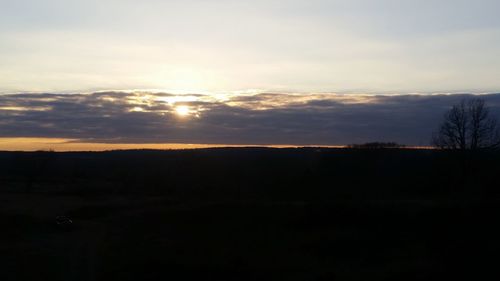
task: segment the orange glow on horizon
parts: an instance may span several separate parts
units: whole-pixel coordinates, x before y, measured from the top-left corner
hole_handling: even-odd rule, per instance
[[[330,148],[346,148],[346,145],[302,145],[280,144],[198,144],[176,143],[99,143],[81,142],[75,139],[53,138],[0,138],[0,151],[54,151],[58,152],[79,151],[98,151],[121,150],[137,150],[142,149],[165,150],[199,149],[206,148],[229,148],[258,147],[281,148],[296,148],[307,147]],[[407,146],[402,149],[433,149],[432,147],[424,146]]]
[[[319,147],[340,148],[346,146],[336,145],[294,145],[250,144],[197,144],[175,143],[98,143],[82,142],[73,139],[55,138],[0,138],[0,151],[55,151],[59,152],[74,151],[96,151],[119,150],[150,149],[166,150],[179,149],[219,148],[226,147],[260,147],[283,148],[310,147]]]

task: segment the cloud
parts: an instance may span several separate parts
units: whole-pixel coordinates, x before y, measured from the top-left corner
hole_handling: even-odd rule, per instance
[[[68,138],[84,142],[115,143],[195,143],[218,144],[290,144],[301,145],[314,144],[331,145],[380,141],[393,141],[410,145],[428,145],[431,134],[439,123],[445,111],[453,104],[471,95],[352,95],[330,94],[235,94],[222,97],[194,94],[188,96],[165,93],[141,92],[98,92],[86,94],[31,93],[0,95],[0,137]],[[500,94],[482,95],[492,109],[492,113],[500,118]],[[175,112],[178,105],[188,106],[190,115],[182,116]]]

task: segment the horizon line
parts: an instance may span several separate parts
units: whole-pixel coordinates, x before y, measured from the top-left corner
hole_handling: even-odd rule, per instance
[[[322,144],[225,144],[181,143],[120,143],[86,142],[73,139],[51,138],[10,138],[0,137],[0,151],[17,152],[30,152],[43,151],[66,152],[95,152],[125,150],[188,150],[199,149],[222,148],[313,148],[350,148],[353,144],[332,145]],[[402,144],[396,148],[405,149],[433,149],[433,146],[415,146]]]

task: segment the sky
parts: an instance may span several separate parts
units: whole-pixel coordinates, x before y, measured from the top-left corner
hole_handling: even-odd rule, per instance
[[[0,149],[25,148],[24,143],[37,142],[38,147],[73,143],[127,144],[136,143],[155,145],[160,143],[179,144],[315,144],[334,145],[384,140],[427,146],[431,132],[449,106],[464,94],[500,93],[500,2],[496,0],[307,0],[258,0],[250,1],[204,0],[165,1],[157,0],[0,0]],[[498,95],[488,95],[496,115]]]
[[[491,92],[500,89],[500,18],[497,13],[500,9],[500,2],[496,0],[311,0],[307,1],[285,0],[259,0],[249,1],[203,0],[164,1],[158,0],[0,0],[0,92],[36,91],[72,91],[150,89],[185,91],[227,92],[254,89],[291,92],[358,92],[367,93],[460,92]]]

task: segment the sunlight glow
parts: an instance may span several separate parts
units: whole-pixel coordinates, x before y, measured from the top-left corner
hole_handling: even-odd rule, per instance
[[[45,106],[33,106],[29,107],[23,106],[2,106],[1,105],[0,110],[13,111],[48,111],[52,109],[51,107]]]
[[[191,113],[190,107],[185,105],[180,105],[182,106],[176,106],[175,109],[175,113],[180,116],[183,117],[190,115]]]
[[[198,97],[197,96],[189,95],[174,95],[172,96],[164,96],[156,97],[155,100],[158,101],[167,103],[171,105],[174,105],[175,103],[182,102],[193,102],[198,101]]]
[[[131,109],[130,108],[130,112],[144,112],[144,109],[140,107],[137,106]]]
[[[256,147],[256,145],[246,144],[207,144],[171,143],[93,143],[81,141],[75,139],[53,138],[10,138],[0,137],[0,150],[5,151],[56,151],[60,152],[69,151],[98,151],[117,150],[140,149],[159,149],[163,150],[174,149],[190,149],[226,147]],[[262,147],[285,148],[312,147],[333,147],[345,147],[341,146],[309,145],[285,145],[258,145]]]

